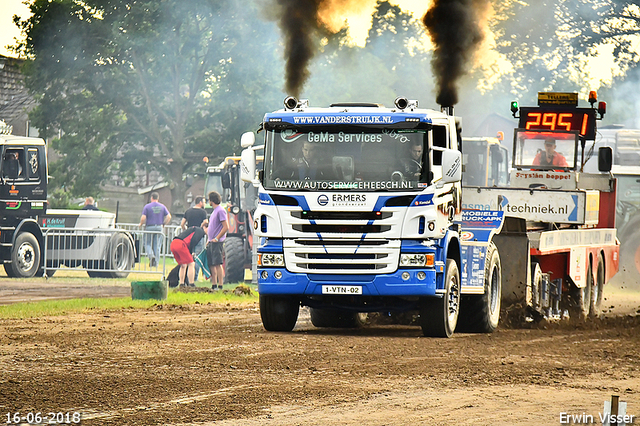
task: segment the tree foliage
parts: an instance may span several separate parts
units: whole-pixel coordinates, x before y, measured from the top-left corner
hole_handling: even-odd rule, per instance
[[[266,111],[277,109],[285,95],[283,42],[275,21],[272,0],[32,0],[30,19],[16,21],[28,37],[20,49],[30,58],[25,67],[26,83],[40,104],[31,114],[31,120],[62,157],[51,165],[54,186],[76,196],[99,193],[99,186],[115,174],[127,183],[136,165],[158,170],[173,187],[173,200],[181,200],[185,190],[183,179],[184,173],[202,171],[204,155],[216,161],[240,151],[238,140],[242,132],[256,129]],[[537,1],[493,0],[494,17],[486,23],[496,36],[497,50],[509,65],[509,69],[476,70],[460,82],[460,105],[455,108],[464,117],[484,117],[494,111],[508,116],[508,99],[517,98],[533,102],[537,90],[588,91],[582,67],[585,55],[596,55],[600,45],[613,46],[616,60],[637,74],[638,51],[633,38],[640,34],[640,9],[632,0],[543,0]],[[432,56],[425,43],[425,31],[418,16],[412,16],[386,0],[379,0],[373,12],[372,25],[364,47],[349,45],[345,29],[320,41],[309,67],[311,75],[301,94],[315,106],[325,106],[333,102],[378,102],[389,105],[397,95],[420,100],[432,107],[436,96],[431,65]],[[490,87],[477,88],[485,72],[499,74]]]
[[[145,163],[157,170],[172,184],[173,200],[180,200],[185,188],[181,177],[206,155],[219,158],[231,153],[237,143],[239,127],[248,128],[241,110],[246,108],[247,91],[255,89],[247,58],[245,38],[253,36],[256,43],[259,27],[251,29],[243,24],[241,15],[247,7],[231,0],[86,0],[82,2],[71,0],[35,0],[31,6],[32,16],[20,24],[27,36],[23,50],[32,60],[25,69],[27,85],[40,103],[31,117],[44,136],[51,137],[60,131],[61,137],[54,139],[53,146],[63,157],[51,170],[58,182],[76,195],[99,192],[99,186],[115,172],[125,176],[136,163]],[[229,78],[233,72],[245,73],[245,79]],[[237,126],[233,121],[242,121],[245,125]]]

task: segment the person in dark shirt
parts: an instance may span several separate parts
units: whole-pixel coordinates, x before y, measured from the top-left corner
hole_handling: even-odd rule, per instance
[[[318,144],[305,141],[302,147],[302,156],[298,159],[296,161],[293,172],[291,174],[291,179],[296,179],[303,180],[307,179],[312,180],[325,180],[330,178],[329,174],[329,170],[321,153],[322,146]]]
[[[419,179],[422,171],[422,160],[423,148],[422,143],[416,143],[409,146],[409,154],[407,158],[402,159],[402,171],[406,179]]]
[[[201,240],[205,237],[206,233],[203,226],[199,227],[191,227],[184,231],[174,238],[170,246],[170,249],[176,261],[180,266],[179,275],[179,285],[185,285],[185,277],[191,286],[195,286],[195,262],[193,255],[195,248]]]
[[[204,208],[205,206],[205,198],[202,196],[197,196],[194,201],[194,206],[188,209],[185,213],[180,225],[183,230],[193,227],[199,227],[204,225],[208,225],[207,213]],[[205,239],[201,239],[195,248],[194,253],[198,254],[205,248]],[[199,280],[198,279],[200,267],[197,263],[195,266],[195,281]]]
[[[85,199],[85,203],[83,207],[82,206],[82,210],[90,210],[95,211],[100,210],[94,205],[94,201],[93,197],[88,197]]]

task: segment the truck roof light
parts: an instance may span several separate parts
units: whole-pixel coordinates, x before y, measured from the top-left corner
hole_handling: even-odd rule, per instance
[[[589,103],[593,106],[597,101],[597,92],[595,91],[590,91],[589,94],[589,100],[588,98]]]
[[[501,141],[505,140],[504,139],[504,132],[500,131],[498,131],[497,134],[497,139]]]
[[[288,96],[290,97],[285,98],[284,103],[285,108],[290,110],[296,108],[298,105],[298,99],[292,96]]]
[[[510,109],[512,113],[514,116],[515,118],[515,115],[518,111],[519,110],[519,106],[517,101],[512,101],[510,107]]]
[[[598,112],[602,119],[606,112],[606,102],[602,101],[601,100],[598,104]]]
[[[403,109],[407,108],[407,107],[409,103],[408,99],[405,97],[397,97],[394,102],[395,106],[399,109],[403,110]]]

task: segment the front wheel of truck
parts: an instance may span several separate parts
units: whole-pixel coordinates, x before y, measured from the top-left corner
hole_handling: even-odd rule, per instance
[[[456,327],[459,313],[460,303],[460,279],[459,270],[456,262],[452,259],[447,259],[446,265],[445,282],[445,291],[442,298],[424,298],[420,311],[420,322],[424,336],[431,337],[451,337]]]
[[[501,300],[501,263],[498,251],[494,244],[490,243],[487,250],[486,260],[484,274],[484,294],[480,295],[468,295],[462,296],[461,301],[460,317],[458,321],[458,327],[456,331],[480,333],[491,333],[497,328],[500,316]]]
[[[40,246],[36,237],[31,232],[21,232],[16,238],[11,251],[11,263],[4,265],[5,271],[9,277],[24,278],[30,278],[35,276],[40,266]]]
[[[268,331],[292,331],[297,321],[300,304],[296,298],[289,296],[259,295],[260,314],[264,328]]]

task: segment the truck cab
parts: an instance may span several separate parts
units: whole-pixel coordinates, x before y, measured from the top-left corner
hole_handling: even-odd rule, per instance
[[[256,176],[254,134],[242,135],[242,179],[255,184],[260,190],[253,228],[260,239],[258,250],[258,278],[261,317],[266,330],[289,331],[295,326],[300,305],[310,307],[312,324],[321,327],[348,327],[357,325],[361,313],[420,311],[425,335],[450,336],[456,327],[461,291],[460,271],[462,267],[458,225],[454,221],[461,218],[460,196],[461,164],[459,121],[448,110],[440,111],[418,108],[417,102],[398,97],[392,109],[376,104],[338,103],[325,108],[311,108],[306,101],[288,98],[283,109],[266,114],[261,127],[264,133],[264,170]]]
[[[486,186],[505,186],[508,184],[510,159],[508,154],[508,150],[501,144],[502,137],[462,137],[463,166],[462,185],[466,187],[475,186],[485,187]]]
[[[8,275],[14,277],[30,277],[35,275],[41,266],[41,249],[43,241],[42,234],[38,225],[38,218],[45,214],[47,205],[47,192],[48,174],[45,142],[41,139],[0,134],[0,259]]]

